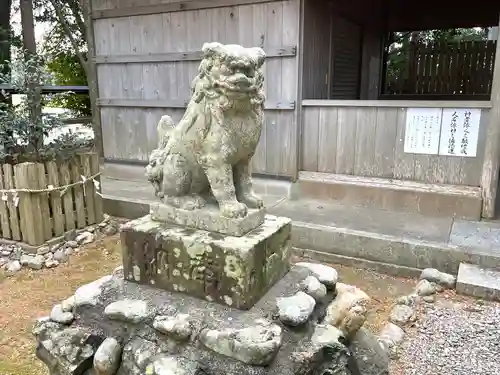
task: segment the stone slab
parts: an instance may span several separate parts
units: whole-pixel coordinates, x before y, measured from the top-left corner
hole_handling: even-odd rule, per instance
[[[455,220],[452,229],[450,236],[450,243],[468,249],[478,249],[484,251],[498,254],[500,257],[500,222],[496,221],[477,221]]]
[[[476,265],[464,263],[461,263],[459,269],[456,286],[457,293],[490,300],[500,301],[500,271],[491,269],[482,268]]]
[[[150,215],[153,220],[174,224],[181,226],[234,236],[241,236],[260,226],[264,222],[264,218],[266,213],[265,209],[249,209],[247,215],[242,218],[228,218],[221,215],[218,205],[211,203],[200,209],[192,210],[185,210],[161,203],[152,203],[150,206]]]
[[[124,272],[124,277],[128,280],[176,292],[180,292],[241,309],[249,309],[275,283],[288,271],[291,252],[291,219],[267,215],[263,224],[259,227],[241,237],[229,236],[197,229],[192,229],[171,224],[155,221],[148,215],[125,224],[121,229],[121,237]]]
[[[410,213],[415,213],[437,217],[454,217],[464,219],[479,220],[481,216],[482,200],[480,188],[455,185],[446,185],[430,184],[392,179],[353,176],[314,172],[300,172],[298,180],[292,188],[291,196],[297,199],[312,199],[333,200],[347,205],[358,206]]]
[[[297,221],[336,228],[342,228],[385,235],[426,241],[447,243],[453,222],[452,218],[433,217],[378,209],[353,206],[330,201],[324,201],[309,199],[293,201],[288,200],[268,209],[269,213],[278,216],[290,217],[294,222]]]
[[[326,308],[336,295],[331,289],[323,300],[317,302],[309,320],[299,328],[288,327],[273,318],[277,298],[292,295],[298,292],[300,283],[312,273],[306,267],[294,267],[269,290],[251,309],[243,311],[186,295],[126,281],[116,276],[108,278],[102,284],[93,304],[76,304],[75,309],[75,319],[68,328],[78,327],[83,331],[101,338],[116,337],[123,346],[123,352],[117,375],[139,375],[147,373],[146,369],[154,362],[171,356],[192,361],[199,372],[181,372],[182,374],[257,375],[321,375],[330,373],[338,374],[378,375],[387,374],[388,361],[377,352],[378,343],[370,332],[364,331],[348,346],[350,351],[356,355],[350,357],[347,365],[350,372],[345,372],[344,364],[339,361],[341,354],[338,346],[316,347],[312,341],[318,322],[324,318]],[[251,328],[263,319],[281,327],[281,337],[279,349],[271,362],[265,366],[258,366],[246,363],[237,358],[216,352],[199,343],[200,333],[205,329],[223,331],[225,330]],[[118,301],[135,301],[140,300],[146,304],[151,316],[139,324],[128,321],[109,319],[103,314],[106,307]],[[192,334],[187,341],[180,342],[174,337],[165,334],[154,328],[154,321],[159,316],[173,316],[184,316],[191,322]],[[39,334],[38,340],[48,339],[47,335]],[[58,325],[54,329],[69,329]],[[61,375],[63,372],[52,372],[53,375]],[[49,366],[55,366],[50,361]]]

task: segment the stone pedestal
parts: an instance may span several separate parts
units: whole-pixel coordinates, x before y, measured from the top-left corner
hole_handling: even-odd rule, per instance
[[[264,295],[266,291],[288,272],[291,249],[290,237],[291,231],[291,219],[266,215],[264,220],[259,226],[240,237],[231,236],[154,220],[148,216],[132,221],[122,227],[121,232],[124,274],[126,280],[149,285],[171,291],[180,292],[240,309],[248,309]]]
[[[320,276],[315,268],[295,266],[279,281],[250,310],[239,310],[180,293],[176,293],[124,280],[122,275],[107,276],[78,289],[75,295],[55,306],[50,316],[37,322],[33,330],[38,342],[37,355],[49,368],[51,375],[138,375],[151,374],[202,375],[207,374],[232,375],[388,375],[388,359],[374,336],[368,331],[360,330],[350,344],[345,342],[339,329],[323,322],[327,308],[336,295],[330,279],[329,291],[320,296],[315,292],[316,300],[300,327],[289,326],[276,317],[283,313],[296,314],[305,280]],[[276,302],[292,297],[294,303],[286,307],[286,303]],[[310,286],[304,290],[311,294],[311,283],[305,283]]]
[[[161,203],[154,203],[150,205],[150,216],[153,220],[177,225],[190,228],[199,229],[222,234],[239,237],[244,235],[263,224],[265,219],[266,209],[249,209],[247,215],[242,218],[229,218],[221,216],[219,208],[216,203],[211,203],[200,209],[192,211],[185,210]]]

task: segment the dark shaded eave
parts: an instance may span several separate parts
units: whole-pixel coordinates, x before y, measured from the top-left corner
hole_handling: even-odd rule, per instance
[[[328,2],[329,6],[344,17],[362,26],[380,28],[392,31],[411,31],[435,29],[482,27],[497,26],[499,22],[500,6],[500,0],[482,0],[473,7],[465,5],[456,0],[421,0],[417,1],[401,0],[334,0]],[[309,1],[319,1],[317,0],[305,0]]]

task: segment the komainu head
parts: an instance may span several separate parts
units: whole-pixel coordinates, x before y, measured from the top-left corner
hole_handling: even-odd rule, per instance
[[[249,100],[254,104],[262,105],[265,99],[263,89],[264,78],[262,69],[266,56],[264,51],[259,47],[247,48],[237,45],[223,45],[214,41],[213,43],[205,43],[202,48],[202,61],[199,68],[199,73],[194,83],[194,94],[207,97],[211,99],[223,96],[232,101],[242,101]]]

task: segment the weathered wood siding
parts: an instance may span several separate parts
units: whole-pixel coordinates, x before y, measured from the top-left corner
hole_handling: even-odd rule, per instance
[[[305,106],[302,111],[303,117],[301,171],[320,172],[370,177],[391,178],[423,182],[475,186],[480,186],[481,173],[485,140],[485,126],[489,120],[489,109],[482,108],[477,157],[460,157],[414,154],[404,153],[404,143],[407,107],[364,106],[361,100],[357,106],[340,105],[332,106]]]
[[[260,46],[272,55],[266,62],[266,83],[267,107],[263,132],[253,163],[253,171],[258,173],[289,176],[294,175],[297,165],[295,104],[297,100],[297,49],[299,37],[299,0],[251,3],[247,1],[190,1],[186,11],[180,11],[154,12],[175,8],[164,8],[170,3],[176,5],[176,1],[152,0],[139,7],[133,1],[115,0],[94,0],[93,4],[99,89],[105,158],[113,160],[146,161],[157,142],[156,125],[162,115],[167,114],[178,122],[184,111],[185,103],[190,96],[190,85],[197,72],[201,47],[206,42],[236,43],[247,47]],[[245,5],[228,6],[239,2]]]

